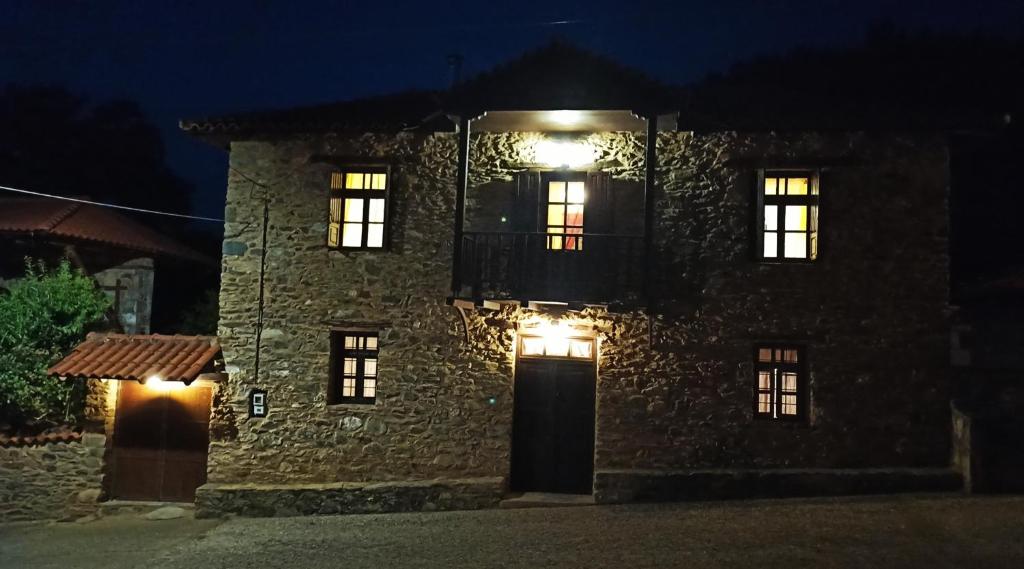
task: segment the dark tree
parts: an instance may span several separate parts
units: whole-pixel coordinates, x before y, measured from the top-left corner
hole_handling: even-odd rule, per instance
[[[165,149],[159,132],[135,103],[126,101],[93,102],[59,87],[30,87],[8,86],[0,92],[0,185],[60,195],[82,197],[137,207],[185,213],[189,210],[192,186],[169,169],[165,163]],[[145,220],[160,227],[170,228],[180,224],[148,216]],[[13,196],[8,193],[0,193],[0,197]]]

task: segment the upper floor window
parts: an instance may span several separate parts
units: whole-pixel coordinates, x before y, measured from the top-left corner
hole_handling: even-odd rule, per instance
[[[351,403],[374,404],[376,396],[378,363],[378,337],[376,333],[362,333],[334,331],[331,334],[331,372],[328,399],[328,404]]]
[[[585,182],[581,179],[552,179],[548,181],[546,207],[546,219],[547,249],[552,250],[579,251],[583,249]]]
[[[797,420],[804,416],[805,386],[805,357],[801,348],[793,346],[761,346],[756,349],[755,360],[755,416],[764,418]]]
[[[330,185],[331,196],[327,242],[329,247],[345,249],[382,249],[386,244],[387,202],[390,180],[386,169],[359,168],[359,169],[332,173]]]
[[[759,176],[758,217],[758,253],[763,260],[798,261],[815,260],[818,253],[818,205],[819,197],[818,178],[814,172],[766,171]]]

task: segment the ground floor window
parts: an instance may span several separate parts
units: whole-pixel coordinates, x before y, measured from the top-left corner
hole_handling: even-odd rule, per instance
[[[374,404],[377,392],[378,352],[378,337],[376,333],[336,331],[331,332],[331,367],[328,404],[352,403],[361,404]]]
[[[799,420],[803,418],[806,398],[805,377],[806,362],[803,348],[795,346],[758,346],[755,350],[755,394],[754,411],[756,417],[777,420]]]

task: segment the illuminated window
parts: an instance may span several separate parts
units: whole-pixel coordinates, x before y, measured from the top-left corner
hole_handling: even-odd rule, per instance
[[[804,377],[806,364],[802,348],[790,346],[760,346],[755,351],[755,397],[754,406],[755,416],[775,420],[800,420],[804,417],[805,396]]]
[[[374,404],[377,392],[378,362],[378,336],[373,333],[355,333],[335,331],[331,333],[331,374],[328,398],[328,404],[351,403]]]
[[[584,181],[564,179],[560,180],[550,180],[548,184],[546,218],[547,250],[581,251],[583,247],[585,187]]]
[[[818,178],[814,172],[790,172],[766,171],[760,178],[757,254],[764,260],[791,261],[804,261],[816,259],[818,252],[818,203],[819,199]]]
[[[542,336],[535,336],[521,335],[520,340],[520,347],[519,356],[524,357],[566,358],[570,359],[587,360],[593,359],[593,352],[594,340],[587,338],[569,338],[556,335]]]
[[[331,174],[330,189],[331,193],[327,242],[329,247],[345,249],[382,249],[385,245],[385,232],[387,213],[387,201],[389,186],[389,175],[385,170],[362,169],[350,171],[336,172]]]

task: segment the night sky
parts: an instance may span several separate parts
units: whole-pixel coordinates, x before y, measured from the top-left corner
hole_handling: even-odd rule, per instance
[[[163,131],[171,167],[195,185],[194,213],[221,217],[226,173],[226,153],[177,131],[177,119],[244,110],[333,101],[414,87],[441,88],[448,83],[447,53],[462,53],[465,59],[464,74],[473,74],[557,36],[639,68],[665,81],[684,83],[756,55],[780,53],[801,45],[840,46],[858,44],[870,22],[887,21],[907,30],[976,31],[1015,36],[1024,28],[1024,1],[817,1],[613,2],[518,1],[405,3],[388,1],[319,3],[295,1],[58,2],[0,0],[0,83],[61,85],[94,99],[125,98],[136,100]]]

